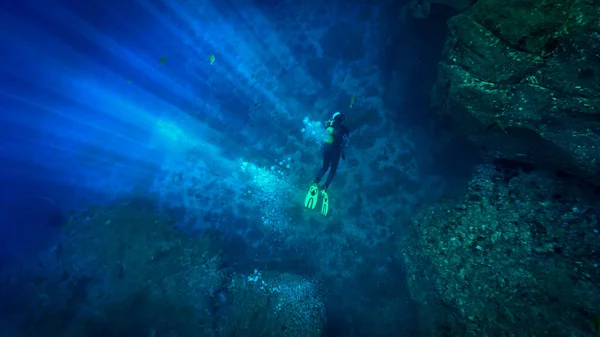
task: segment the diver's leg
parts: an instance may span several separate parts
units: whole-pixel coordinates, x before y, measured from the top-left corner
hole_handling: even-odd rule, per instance
[[[314,183],[319,183],[324,175],[330,167],[331,163],[331,152],[329,147],[327,146],[326,145],[323,151],[323,161],[321,169],[318,172],[315,178]]]
[[[338,165],[341,153],[339,150],[334,152],[331,156],[330,169],[327,179],[324,186],[324,187],[326,191],[335,176]]]

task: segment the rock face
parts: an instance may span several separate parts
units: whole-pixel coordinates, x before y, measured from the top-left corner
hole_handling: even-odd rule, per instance
[[[480,0],[473,7],[449,20],[449,33],[431,103],[441,116],[449,116],[469,139],[490,150],[498,158],[516,160],[573,173],[600,186],[600,54],[600,19],[598,12],[600,0],[557,0],[549,1],[527,0]]]
[[[600,270],[597,260],[600,245],[598,227],[600,217],[598,200],[591,189],[582,188],[574,179],[557,180],[552,174],[528,173],[514,169],[501,169],[493,165],[483,165],[477,169],[465,195],[455,203],[440,204],[426,208],[414,218],[412,229],[415,232],[397,246],[402,248],[409,274],[409,284],[413,297],[421,303],[427,303],[431,306],[422,321],[431,322],[444,322],[445,326],[430,332],[430,336],[591,336],[600,298]]]

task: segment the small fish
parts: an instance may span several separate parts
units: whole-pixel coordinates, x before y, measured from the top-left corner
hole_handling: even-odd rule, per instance
[[[505,133],[507,133],[507,131],[506,131],[504,126],[501,122],[500,120],[496,120],[495,122],[500,129]]]
[[[105,224],[105,225],[109,225],[111,223],[111,219],[110,219],[106,221]]]
[[[131,82],[131,80],[130,79],[126,79],[127,83],[130,84]]]
[[[167,58],[164,54],[160,59],[160,64],[165,64],[166,61],[167,63]]]
[[[210,65],[213,65],[216,59],[214,54],[211,54],[209,58]]]
[[[352,108],[355,101],[355,97],[354,94],[351,98],[351,102],[349,107]]]
[[[507,132],[504,126],[500,120],[496,119],[493,123],[489,124],[486,128],[488,130],[495,128],[497,128],[504,132],[504,133],[508,133]]]
[[[250,109],[251,112],[254,113],[255,113],[260,106],[261,106],[260,102],[255,102],[251,108]]]

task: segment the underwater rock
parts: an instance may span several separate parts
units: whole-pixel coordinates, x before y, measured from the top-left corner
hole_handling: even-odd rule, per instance
[[[568,172],[600,185],[600,81],[596,78],[600,73],[600,59],[597,54],[600,47],[597,1],[554,1],[544,2],[529,0],[480,0],[473,7],[449,20],[449,36],[446,41],[443,59],[439,64],[437,81],[432,98],[432,105],[441,117],[449,117],[469,139],[486,148],[496,157],[525,162]]]
[[[592,335],[592,319],[597,315],[597,304],[600,300],[600,272],[597,255],[600,250],[598,223],[600,217],[597,191],[581,185],[579,179],[558,180],[552,175],[534,171],[527,173],[518,168],[509,169],[491,165],[479,166],[465,196],[452,202],[424,208],[414,219],[412,230],[416,231],[399,244],[409,272],[409,285],[412,297],[429,308],[421,313],[423,322],[436,322],[437,328],[451,331],[451,336],[516,335],[522,336],[545,335],[549,336]]]

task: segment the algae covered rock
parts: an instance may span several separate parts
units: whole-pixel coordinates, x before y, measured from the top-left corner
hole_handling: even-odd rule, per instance
[[[600,249],[598,228],[599,204],[590,197],[595,192],[576,186],[576,181],[558,181],[552,176],[534,172],[502,171],[492,165],[486,165],[479,168],[464,197],[454,203],[437,205],[424,209],[414,220],[415,235],[402,245],[409,272],[409,283],[413,297],[422,303],[428,303],[434,321],[442,321],[453,335],[488,336],[525,335],[581,336],[591,333],[599,296],[600,269],[596,257]]]
[[[496,157],[520,161],[567,171],[600,185],[600,80],[600,20],[598,14],[599,1],[590,0],[554,1],[481,0],[468,10],[449,20],[449,36],[445,44],[443,60],[439,64],[438,79],[434,89],[432,104],[442,116],[451,118],[468,138],[487,149]]]

